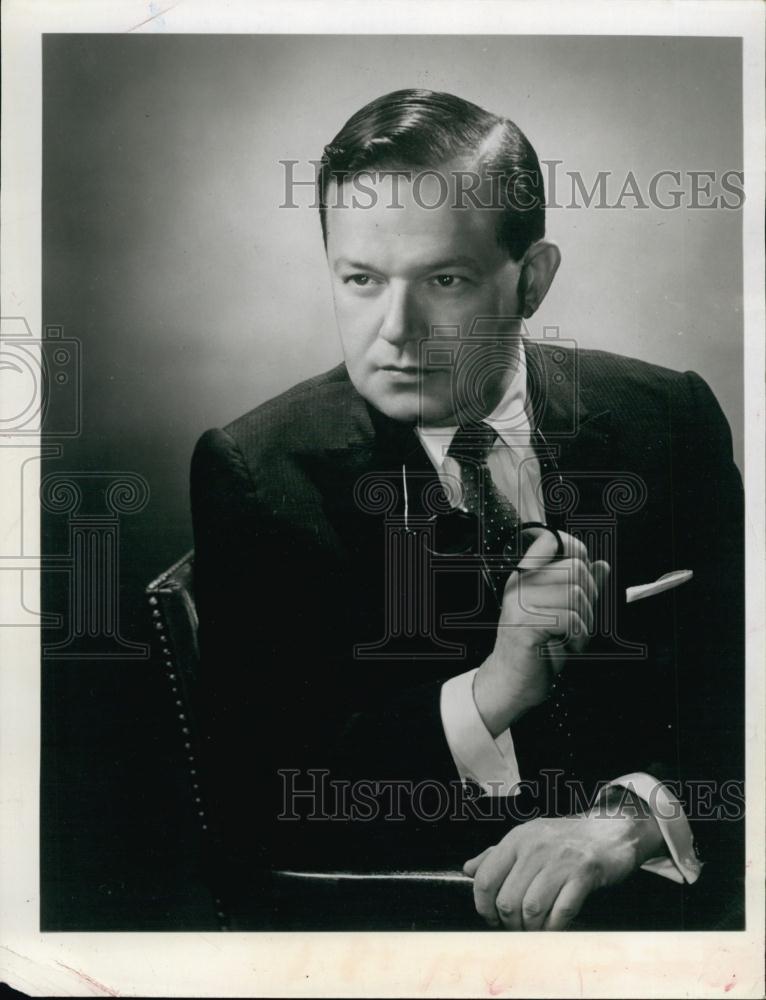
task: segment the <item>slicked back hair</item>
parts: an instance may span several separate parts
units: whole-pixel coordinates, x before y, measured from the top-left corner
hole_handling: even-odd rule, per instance
[[[420,89],[404,89],[382,96],[367,104],[351,117],[324,151],[318,176],[318,197],[320,217],[325,245],[327,241],[327,191],[333,181],[340,187],[357,173],[435,170],[458,158],[468,161],[470,170],[494,179],[496,195],[491,203],[503,208],[498,227],[498,240],[513,260],[519,260],[533,242],[545,235],[545,202],[544,185],[537,154],[517,125],[509,119],[497,116],[468,101],[447,93]]]

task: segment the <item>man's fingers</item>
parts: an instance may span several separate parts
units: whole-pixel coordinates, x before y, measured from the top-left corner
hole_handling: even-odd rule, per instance
[[[558,540],[552,531],[543,529],[528,529],[528,536],[538,532],[521,561],[518,568],[523,569],[533,568],[544,565],[554,559],[558,552]],[[578,559],[588,562],[588,555],[586,547],[579,539],[563,531],[558,533],[562,543],[563,550],[560,559]]]
[[[601,596],[608,579],[611,569],[608,562],[600,560],[591,564],[591,573],[599,596]]]
[[[588,638],[593,626],[594,619],[593,612],[589,603],[581,593],[569,596],[574,606],[555,608],[549,608],[539,607],[535,609],[539,612],[546,612],[556,617],[556,624],[548,628],[550,638],[564,638],[567,642],[576,641]]]
[[[548,564],[538,570],[529,572],[523,576],[521,584],[522,592],[533,586],[555,586],[559,585],[568,586],[576,583],[584,589],[590,602],[594,605],[599,595],[599,591],[588,564],[578,559],[566,559]]]
[[[589,562],[575,558],[572,562],[573,581],[574,585],[579,587],[584,590],[591,604],[595,604],[599,593],[596,581],[592,573],[591,566]]]
[[[574,558],[588,562],[588,554],[587,549],[583,542],[571,535],[565,532],[559,532],[565,549],[562,558]]]
[[[495,904],[497,893],[509,870],[513,868],[516,858],[516,849],[512,839],[506,836],[487,856],[479,866],[474,876],[473,892],[476,911],[492,926],[498,926],[500,922]]]
[[[489,854],[493,849],[494,845],[491,845],[479,854],[469,859],[464,863],[463,870],[464,874],[472,878],[482,862]]]
[[[523,929],[527,931],[541,930],[565,882],[566,875],[549,864],[541,870],[530,883],[524,895],[521,906],[521,912]]]
[[[534,569],[546,564],[554,559],[558,550],[558,541],[552,532],[545,530],[540,530],[540,534],[536,537],[525,553],[517,568],[522,569]]]
[[[592,632],[594,623],[594,617],[592,605],[585,591],[580,585],[576,584],[573,589],[570,595],[570,608],[579,619],[579,622],[573,619],[574,633],[569,633],[576,637],[582,634],[588,635]]]
[[[566,882],[559,893],[543,925],[543,930],[564,930],[579,913],[588,895],[593,887],[589,879],[583,877],[579,877]]]
[[[557,537],[552,530],[531,528],[524,533],[534,538],[519,564],[518,568],[523,569],[535,568],[544,565],[554,559],[557,555],[559,546]],[[588,550],[582,541],[561,530],[558,534],[561,540],[563,551],[559,556],[560,560],[571,559],[579,559],[589,565]]]
[[[548,641],[560,639],[570,643],[585,643],[588,639],[594,622],[593,613],[589,604],[583,600],[582,613],[570,607],[547,607],[540,605],[530,606],[529,611],[541,616],[546,615],[556,620],[550,625],[540,626],[540,630],[545,633]]]
[[[528,889],[541,871],[543,860],[533,853],[526,852],[522,860],[518,860],[505,879],[496,894],[495,905],[497,915],[506,930],[523,930],[525,925],[524,906]],[[527,915],[530,920],[537,911],[537,901],[532,897],[529,902]]]

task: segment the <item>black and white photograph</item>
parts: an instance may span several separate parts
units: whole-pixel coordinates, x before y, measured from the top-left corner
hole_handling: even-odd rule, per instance
[[[3,862],[19,857],[5,904],[10,986],[33,995],[365,995],[619,996],[763,995],[763,8],[753,3],[410,4],[225,5],[107,4],[99,14],[78,0],[44,7],[15,0],[4,44],[2,382],[3,538],[4,800],[19,809]],[[14,109],[24,72],[34,78],[35,132]],[[231,973],[199,973],[205,951]]]

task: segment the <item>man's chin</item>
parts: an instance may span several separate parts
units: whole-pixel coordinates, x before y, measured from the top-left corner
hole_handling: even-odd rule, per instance
[[[454,421],[454,415],[450,406],[417,393],[392,395],[387,394],[368,400],[378,410],[391,419],[404,423],[416,424],[425,426],[441,424],[448,424]]]

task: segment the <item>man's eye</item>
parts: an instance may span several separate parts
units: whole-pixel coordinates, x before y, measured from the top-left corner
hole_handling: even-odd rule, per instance
[[[358,287],[366,287],[371,284],[372,280],[371,276],[366,274],[354,274],[344,279],[345,284],[351,283]]]
[[[456,287],[458,285],[464,282],[464,279],[460,276],[448,274],[436,275],[434,280],[439,287],[446,288]]]

